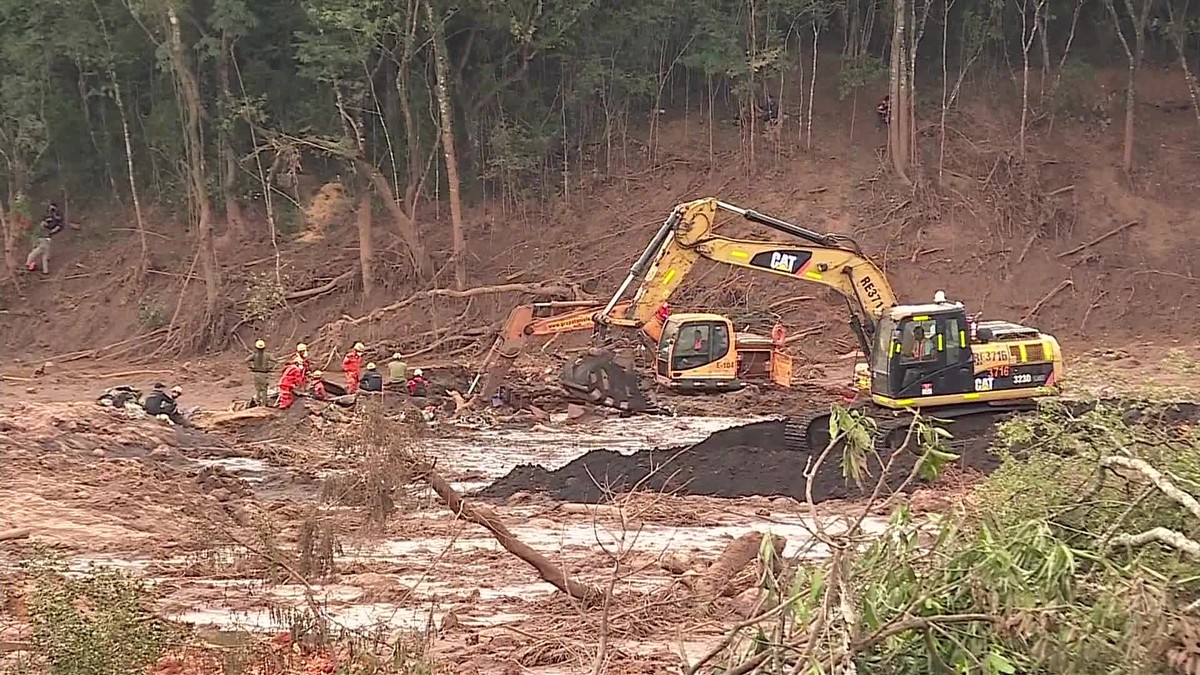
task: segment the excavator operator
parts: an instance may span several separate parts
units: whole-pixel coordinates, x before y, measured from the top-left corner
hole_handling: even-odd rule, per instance
[[[920,326],[914,326],[912,334],[913,342],[911,346],[910,357],[913,361],[924,361],[934,358],[933,340],[926,337],[924,329]]]

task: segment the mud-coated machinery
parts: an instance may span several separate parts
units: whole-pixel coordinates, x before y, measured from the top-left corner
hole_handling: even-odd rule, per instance
[[[1036,329],[1004,321],[970,322],[963,304],[938,298],[933,303],[900,305],[887,278],[852,239],[838,234],[824,234],[710,197],[676,205],[605,308],[592,316],[602,345],[613,328],[637,329],[652,318],[656,308],[669,299],[699,259],[770,274],[792,282],[815,283],[831,288],[847,300],[852,327],[866,360],[867,395],[857,406],[876,419],[881,437],[895,447],[906,433],[910,409],[930,412],[940,419],[981,418],[1034,408],[1037,398],[1056,394],[1063,374],[1062,354],[1057,339]],[[633,411],[650,408],[637,386],[637,375],[600,348],[568,364],[560,379],[566,390],[587,400]],[[677,331],[664,331],[657,349],[656,372],[670,377],[680,365],[700,367],[699,360],[719,363],[729,352],[711,347],[699,355],[687,333],[695,327],[706,328],[711,337],[719,327],[732,328],[705,318],[681,316]],[[788,439],[798,447],[820,452],[829,442],[829,410],[792,415]],[[790,237],[795,244],[735,239],[713,233],[717,212],[726,211]],[[639,284],[631,302],[618,305],[635,281]]]
[[[769,338],[745,332],[734,332],[732,322],[722,315],[705,313],[676,314],[663,317],[655,313],[639,327],[635,347],[643,347],[656,354],[665,334],[668,342],[674,343],[685,326],[684,334],[692,341],[691,351],[681,349],[677,355],[678,368],[655,373],[658,383],[669,390],[685,392],[725,392],[740,389],[747,383],[772,383],[787,387],[791,380],[791,358],[774,346]],[[468,393],[474,401],[487,402],[505,378],[513,362],[531,338],[595,329],[593,315],[602,308],[592,301],[548,301],[516,306],[511,311],[484,362],[479,376]],[[602,396],[590,400],[595,403],[626,409],[630,398],[635,409],[644,410],[648,405],[636,386],[636,374],[633,389],[621,402],[604,400]],[[611,314],[623,314],[631,302],[614,304]],[[710,350],[718,351],[722,358],[709,359]],[[593,375],[601,376],[604,371],[602,366]],[[588,392],[578,392],[586,398]]]

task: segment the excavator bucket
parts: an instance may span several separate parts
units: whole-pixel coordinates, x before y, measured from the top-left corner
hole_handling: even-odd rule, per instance
[[[652,409],[639,386],[639,377],[637,373],[618,364],[611,353],[603,351],[579,355],[566,363],[560,376],[560,382],[568,393],[592,404],[605,406],[628,412],[643,412]]]

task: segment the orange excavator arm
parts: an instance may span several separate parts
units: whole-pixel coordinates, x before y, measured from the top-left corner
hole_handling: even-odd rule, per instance
[[[514,360],[522,353],[529,339],[533,337],[555,335],[586,330],[595,330],[594,314],[604,308],[601,304],[585,301],[549,301],[516,306],[511,310],[468,393],[469,397],[474,395],[477,401],[488,401],[506,378]],[[662,322],[652,320],[642,325],[642,331],[648,340],[657,343],[662,331]],[[613,311],[623,313],[632,302],[626,301],[615,305]]]

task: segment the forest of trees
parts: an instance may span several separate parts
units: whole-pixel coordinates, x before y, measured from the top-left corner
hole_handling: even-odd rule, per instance
[[[624,161],[629,131],[636,130],[651,162],[657,148],[656,112],[686,106],[713,121],[750,111],[769,94],[789,113],[785,132],[803,146],[812,144],[814,75],[826,59],[840,62],[837,90],[857,106],[873,108],[883,90],[891,95],[890,158],[898,181],[919,181],[915,111],[935,116],[953,108],[965,81],[994,76],[1007,79],[1021,112],[1020,147],[1024,154],[1027,124],[1067,73],[1105,66],[1128,67],[1127,110],[1132,114],[1138,70],[1150,61],[1178,68],[1196,99],[1192,59],[1196,54],[1196,20],[1186,0],[650,0],[633,3],[562,0],[0,0],[0,208],[7,270],[15,269],[28,223],[40,218],[38,198],[66,192],[129,204],[142,231],[146,204],[170,205],[194,241],[212,312],[221,289],[215,242],[262,235],[263,215],[272,229],[300,203],[299,176],[340,177],[358,204],[363,289],[369,296],[372,284],[371,206],[379,207],[402,238],[415,275],[428,281],[436,272],[417,217],[420,200],[447,199],[454,233],[447,284],[464,285],[462,201],[526,191],[571,191],[583,175],[603,175]],[[1133,168],[1136,118],[1126,113],[1123,165]],[[754,139],[755,116],[749,113],[744,137]]]

